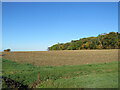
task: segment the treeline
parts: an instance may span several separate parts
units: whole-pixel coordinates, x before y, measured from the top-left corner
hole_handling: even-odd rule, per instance
[[[75,50],[90,49],[119,49],[120,45],[120,38],[118,38],[120,35],[120,33],[116,32],[109,32],[111,33],[106,34],[108,33],[101,34],[96,37],[93,37],[83,38],[79,40],[72,40],[71,42],[65,43],[59,43],[54,45],[50,47],[48,47],[48,50]]]

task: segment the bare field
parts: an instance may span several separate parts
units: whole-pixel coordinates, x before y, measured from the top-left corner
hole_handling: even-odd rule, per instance
[[[53,66],[70,65],[76,65],[83,64],[98,63],[103,62],[118,61],[118,50],[116,49],[112,50],[113,49],[109,50],[67,50],[61,51],[63,50],[59,51],[33,51],[17,52],[3,52],[2,58],[15,61],[21,63],[29,63],[34,65],[47,66]]]

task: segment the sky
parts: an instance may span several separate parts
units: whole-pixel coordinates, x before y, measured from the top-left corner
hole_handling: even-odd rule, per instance
[[[69,42],[72,40],[77,40],[81,38],[87,37],[96,36],[103,33],[116,32],[118,31],[118,3],[116,2],[3,2],[2,5],[2,50],[9,48],[13,51],[46,51],[48,47],[58,43],[64,43]]]
[[[119,0],[2,0],[2,2],[119,2]]]

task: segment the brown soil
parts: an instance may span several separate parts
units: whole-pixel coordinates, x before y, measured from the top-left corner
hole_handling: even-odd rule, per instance
[[[67,50],[61,51],[63,50],[59,51],[36,51],[20,52],[3,52],[2,55],[3,55],[2,58],[15,61],[21,63],[29,63],[34,65],[47,66],[52,66],[69,65],[76,65],[83,64],[98,63],[103,62],[118,61],[118,50],[116,49],[112,50]]]

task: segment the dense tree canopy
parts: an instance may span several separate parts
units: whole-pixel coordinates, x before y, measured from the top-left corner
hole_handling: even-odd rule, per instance
[[[74,50],[89,49],[118,49],[120,46],[120,40],[119,36],[120,38],[120,33],[116,32],[111,32],[107,34],[106,33],[98,35],[97,37],[93,37],[83,38],[79,40],[72,40],[71,42],[63,44],[64,43],[59,43],[54,45],[50,47],[48,47],[48,50]]]

